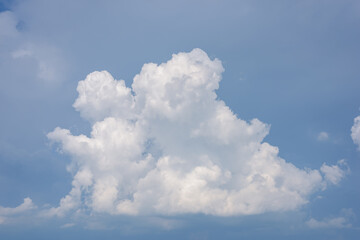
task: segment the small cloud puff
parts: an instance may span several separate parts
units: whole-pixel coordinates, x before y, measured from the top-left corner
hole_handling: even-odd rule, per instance
[[[329,140],[329,134],[328,133],[323,131],[324,132],[320,132],[317,137],[317,140],[320,141],[325,141]]]
[[[352,209],[342,209],[339,217],[326,218],[322,220],[317,220],[313,218],[312,218],[306,222],[306,225],[311,228],[315,229],[324,228],[349,228],[353,226],[350,222],[351,218],[355,217],[354,216]]]
[[[353,140],[353,141],[357,146],[358,144],[358,148],[360,151],[360,116],[359,116],[354,119],[354,124],[351,129],[351,136]]]
[[[62,224],[61,228],[70,228],[75,226],[75,223],[67,223],[63,225]]]
[[[343,159],[337,162],[339,164],[330,166],[325,164],[324,162],[320,169],[320,170],[324,175],[326,181],[335,185],[339,183],[345,176],[350,171],[348,166],[345,160]]]
[[[107,72],[93,72],[78,84],[79,97],[75,101],[74,106],[82,116],[93,124],[90,136],[81,135],[75,136],[67,129],[57,128],[48,134],[49,139],[60,144],[61,150],[72,157],[75,172],[71,192],[60,201],[59,206],[49,210],[48,215],[62,216],[69,212],[94,212],[114,214],[141,215],[153,214],[170,215],[189,213],[199,213],[223,216],[256,214],[272,211],[293,210],[307,203],[309,195],[325,187],[326,182],[338,183],[343,176],[342,172],[334,166],[323,165],[321,172],[325,173],[325,181],[318,170],[300,169],[280,157],[278,148],[262,141],[269,132],[269,126],[256,119],[247,122],[237,117],[223,101],[219,100],[215,92],[219,87],[223,67],[219,59],[211,60],[203,50],[195,49],[188,53],[174,54],[168,62],[158,65],[153,63],[145,64],[135,77],[131,88],[126,87],[123,80],[117,81]]]

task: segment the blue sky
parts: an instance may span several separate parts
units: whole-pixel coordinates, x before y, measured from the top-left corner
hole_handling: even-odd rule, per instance
[[[0,132],[0,237],[6,239],[47,239],[49,235],[72,239],[84,236],[89,238],[128,239],[219,239],[261,239],[268,237],[282,239],[359,239],[360,193],[357,184],[360,180],[359,150],[360,135],[353,120],[360,115],[360,71],[358,66],[360,61],[360,4],[356,1],[107,1],[99,3],[84,1],[35,1],[0,1]],[[105,146],[118,146],[102,153],[90,147],[86,154],[70,148],[79,142],[74,136],[85,134],[90,142],[96,138],[89,133],[96,122],[120,139],[129,128],[150,145],[142,153],[151,153],[153,158],[143,173],[120,170],[116,173],[92,168],[104,157],[109,160],[121,158],[140,161],[136,156],[137,145],[125,145],[131,141],[115,142],[105,137],[98,141]],[[238,208],[243,198],[232,198],[231,192],[235,194],[246,188],[243,181],[235,182],[236,176],[252,177],[250,187],[261,182],[257,176],[271,179],[274,166],[279,167],[284,182],[251,195],[249,205],[254,204],[256,210]],[[170,199],[180,193],[163,189],[185,187],[200,179],[208,186],[192,193],[194,202],[181,202],[171,205]],[[112,176],[117,184],[106,192],[121,191],[125,177],[137,182],[125,197],[118,192],[112,205],[97,196],[107,196],[105,190],[114,183],[105,177]],[[74,208],[64,210],[60,202],[66,195],[73,201],[78,184],[81,191],[80,200]],[[162,170],[173,177],[174,185],[154,188]],[[266,151],[264,141],[279,148],[278,154],[257,158],[256,152]],[[257,175],[237,174],[249,165],[253,167],[254,159],[260,159],[261,170],[257,169]],[[227,211],[215,200],[221,193],[234,207]],[[165,76],[154,74],[160,67],[141,68],[149,62],[163,64]],[[105,84],[129,94],[108,90],[101,93],[87,89],[98,89]],[[193,86],[193,82],[201,79],[212,86],[208,93],[203,85]],[[167,170],[157,166],[166,155],[170,158]],[[168,85],[168,79],[174,79],[192,88]],[[182,110],[166,109],[165,101],[180,105]],[[236,150],[255,142],[257,151]],[[224,116],[229,121],[222,125],[210,116]],[[195,65],[202,76],[192,75],[187,70]],[[128,123],[129,118],[143,124],[139,129]],[[153,201],[144,193],[149,189],[157,194]],[[289,173],[289,165],[280,165],[281,159],[297,168]],[[195,163],[190,162],[200,155],[209,158]],[[249,122],[256,117],[268,127]],[[56,131],[56,127],[70,130],[71,135]],[[84,90],[76,90],[80,80],[84,80]],[[170,165],[179,158],[188,164]],[[288,197],[290,192],[300,194],[300,199]],[[169,94],[158,100],[158,94],[162,90]],[[119,103],[135,101],[134,108]],[[88,99],[73,105],[76,100],[86,95]],[[233,116],[221,104],[221,100],[231,109]],[[120,86],[115,80],[123,79],[126,86]],[[266,195],[267,190],[285,195]],[[290,188],[285,182],[300,182]],[[242,136],[252,128],[255,134]],[[85,177],[88,172],[92,183],[88,184]],[[120,205],[127,198],[131,205]],[[137,83],[133,85],[133,77],[138,74]],[[195,102],[206,103],[201,109]],[[163,198],[168,205],[158,205]],[[216,99],[211,98],[213,90],[217,94]],[[116,122],[104,121],[107,116]],[[124,209],[134,211],[131,216]],[[95,189],[105,189],[102,194]],[[118,153],[111,152],[125,147]],[[240,125],[243,119],[248,125]],[[142,199],[137,202],[135,195]]]

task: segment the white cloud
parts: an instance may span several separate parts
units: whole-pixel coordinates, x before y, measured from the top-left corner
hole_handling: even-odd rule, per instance
[[[95,72],[89,75],[85,81],[80,81],[76,90],[79,92],[79,96],[73,106],[79,111],[84,118],[96,121],[101,120],[109,116],[114,116],[124,118],[129,117],[134,107],[134,100],[130,89],[125,87],[125,82],[122,80],[117,82],[108,72],[105,71],[101,72]]]
[[[58,128],[48,134],[48,138],[61,144],[61,151],[72,156],[74,176],[70,193],[61,200],[59,207],[51,209],[47,214],[61,216],[70,211],[90,210],[94,212],[106,212],[110,214],[157,214],[200,213],[224,216],[246,214],[256,214],[271,211],[293,210],[307,203],[309,195],[327,185],[318,170],[300,169],[278,156],[278,148],[262,141],[269,131],[269,126],[256,119],[249,122],[239,119],[216,95],[223,70],[222,64],[218,59],[212,60],[201,49],[195,49],[189,53],[174,54],[168,62],[158,65],[151,63],[144,65],[140,73],[135,76],[132,88],[126,87],[124,81],[116,81],[107,71],[90,73],[78,86],[79,97],[73,105],[83,117],[94,123],[90,136],[81,135],[77,136],[72,135],[69,130]],[[322,165],[326,180],[331,183],[337,183],[341,179],[335,166]]]
[[[354,215],[352,209],[342,209],[339,217],[327,218],[326,218],[322,220],[317,220],[313,218],[306,222],[306,224],[308,227],[316,229],[321,228],[347,228],[352,227],[352,223],[351,225],[350,220]]]
[[[337,217],[335,218],[325,219],[321,221],[311,218],[310,220],[306,222],[309,227],[312,228],[340,228],[351,227],[351,226],[344,217]]]
[[[323,131],[324,132],[320,132],[317,137],[317,140],[320,141],[327,141],[329,138],[329,134],[328,133]]]
[[[358,145],[358,149],[360,150],[360,116],[359,116],[354,119],[354,124],[351,129],[351,136],[354,142],[354,143]]]
[[[349,169],[347,165],[345,160],[340,160],[337,165],[334,165],[330,166],[325,163],[321,166],[320,171],[324,174],[325,180],[333,184],[338,184],[345,176],[349,171]],[[346,169],[342,169],[341,166],[344,167],[346,167]]]
[[[35,207],[35,206],[30,198],[25,198],[23,203],[20,205],[14,208],[12,208],[4,207],[0,206],[0,215],[5,216],[13,215],[16,214],[36,208]]]
[[[36,208],[36,206],[35,206],[30,198],[25,198],[23,203],[16,207],[12,208],[8,207],[4,207],[0,206],[0,224],[6,223],[7,219],[12,217],[16,215],[22,214],[25,212],[27,212]]]
[[[62,224],[61,228],[70,228],[75,226],[77,224],[73,223],[67,223],[63,225]]]

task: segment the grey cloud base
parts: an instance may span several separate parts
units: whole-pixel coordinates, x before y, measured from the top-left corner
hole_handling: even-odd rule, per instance
[[[107,72],[93,72],[78,84],[79,95],[74,104],[76,110],[93,124],[91,135],[73,136],[69,130],[58,128],[48,134],[48,139],[59,143],[62,151],[71,156],[72,163],[70,168],[73,174],[72,191],[60,201],[59,207],[50,209],[47,214],[60,216],[72,212],[87,211],[134,215],[155,214],[172,215],[184,213],[199,213],[223,216],[253,214],[274,211],[294,210],[307,203],[310,195],[317,191],[325,189],[327,184],[337,184],[346,174],[338,165],[330,166],[324,164],[321,170],[300,169],[278,156],[278,148],[262,141],[269,131],[269,126],[256,119],[249,122],[239,119],[216,95],[223,70],[221,62],[217,59],[212,60],[199,48],[187,53],[174,54],[168,62],[158,65],[151,63],[144,65],[140,73],[135,77],[131,88],[126,87],[123,80],[117,81]]]

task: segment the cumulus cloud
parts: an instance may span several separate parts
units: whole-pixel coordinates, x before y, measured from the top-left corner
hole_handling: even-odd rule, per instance
[[[47,135],[49,139],[60,144],[60,150],[72,157],[71,171],[74,175],[71,192],[61,200],[59,206],[49,210],[47,214],[61,216],[70,211],[88,211],[104,213],[136,215],[153,214],[171,215],[185,213],[199,213],[224,216],[254,214],[272,211],[293,210],[307,203],[310,194],[325,187],[327,182],[338,183],[343,176],[336,166],[323,165],[322,170],[300,169],[280,157],[278,148],[263,141],[269,130],[269,126],[257,119],[247,122],[237,117],[223,101],[219,100],[215,92],[219,87],[223,67],[219,59],[211,60],[203,50],[195,49],[188,53],[174,54],[168,62],[158,65],[153,63],[145,64],[139,74],[135,76],[131,88],[128,88],[123,80],[117,81],[107,72],[93,72],[78,84],[79,95],[74,104],[75,109],[85,118],[93,124],[91,134],[74,136],[69,130],[58,127]],[[326,175],[324,180],[321,171]]]
[[[0,206],[0,224],[6,223],[6,221],[10,218],[20,214],[22,214],[25,212],[27,212],[36,208],[36,206],[35,206],[30,198],[25,198],[23,202],[23,203],[16,207],[12,208],[8,207],[4,207]]]
[[[324,175],[325,180],[333,184],[338,184],[341,180],[341,179],[345,177],[345,176],[349,171],[348,165],[344,159],[341,160],[337,162],[339,164],[330,166],[325,163],[324,162],[320,169],[320,170]]]
[[[125,82],[122,80],[116,81],[108,72],[105,71],[101,72],[95,72],[89,75],[85,81],[80,81],[76,90],[79,92],[79,96],[73,105],[75,109],[79,111],[84,118],[95,121],[102,120],[108,116],[112,116],[126,119],[132,114],[134,106],[134,100],[130,89],[125,87]]]
[[[360,116],[359,116],[354,119],[354,124],[351,129],[351,136],[353,140],[354,143],[358,145],[358,149],[360,150]]]
[[[350,222],[351,218],[355,217],[354,216],[352,209],[342,209],[339,216],[338,217],[326,218],[322,220],[317,220],[313,218],[312,218],[306,222],[306,225],[311,228],[315,229],[322,228],[348,228],[353,226]]]

